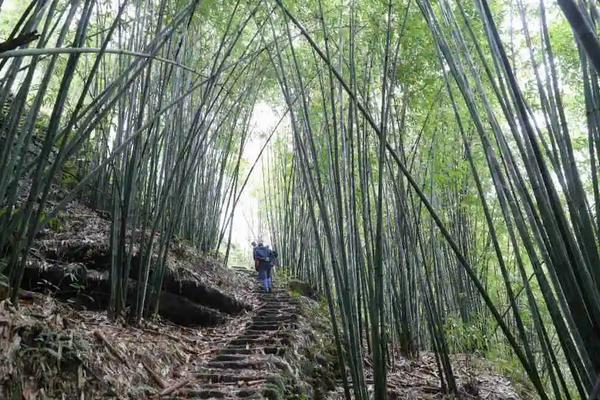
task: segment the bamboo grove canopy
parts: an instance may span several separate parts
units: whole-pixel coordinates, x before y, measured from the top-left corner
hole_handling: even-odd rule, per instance
[[[169,244],[180,237],[206,252],[229,251],[235,208],[256,164],[248,168],[242,157],[250,139],[252,117],[257,101],[266,102],[281,111],[282,128],[262,140],[262,211],[285,269],[319,289],[328,304],[347,398],[368,399],[365,357],[372,359],[374,398],[385,399],[387,367],[396,352],[412,357],[424,350],[434,350],[444,390],[458,392],[449,354],[457,352],[482,353],[493,360],[503,360],[544,399],[591,398],[600,390],[600,188],[598,180],[600,149],[598,8],[594,1],[489,0],[308,0],[217,1],[183,0],[0,0],[0,174],[0,272],[11,286],[14,301],[36,237],[73,199],[82,199],[110,215],[110,315],[123,315],[134,251],[140,257],[133,314],[137,321],[157,310]],[[69,190],[58,202],[52,198],[56,185]]]

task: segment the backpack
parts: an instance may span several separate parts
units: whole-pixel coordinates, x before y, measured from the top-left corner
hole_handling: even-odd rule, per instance
[[[255,251],[255,258],[261,261],[269,262],[270,260],[270,251],[265,247],[260,246],[262,247],[257,247]]]

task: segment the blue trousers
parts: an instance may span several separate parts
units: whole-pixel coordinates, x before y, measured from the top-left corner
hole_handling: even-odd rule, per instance
[[[259,279],[262,281],[264,290],[267,292],[270,292],[272,288],[272,276],[271,272],[272,266],[270,265],[262,264],[261,266],[260,264],[258,271],[259,275]]]

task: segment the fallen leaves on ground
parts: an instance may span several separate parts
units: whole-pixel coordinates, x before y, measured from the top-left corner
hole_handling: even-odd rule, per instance
[[[221,326],[210,328],[191,328],[181,327],[161,319],[144,321],[138,326],[129,325],[122,319],[112,320],[103,312],[77,310],[48,296],[36,295],[30,300],[21,303],[18,310],[7,301],[0,302],[0,398],[9,398],[14,393],[21,393],[21,398],[29,399],[48,398],[82,398],[90,399],[112,397],[140,399],[155,395],[191,375],[192,371],[199,368],[230,339],[238,335],[250,317],[248,312],[230,319]]]

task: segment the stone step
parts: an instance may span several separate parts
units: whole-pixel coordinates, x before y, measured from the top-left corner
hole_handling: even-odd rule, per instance
[[[265,296],[261,297],[262,303],[263,304],[273,304],[277,303],[282,304],[298,304],[299,302],[298,300],[293,298],[289,296],[277,295],[267,295],[269,296]]]
[[[271,316],[275,317],[280,316],[285,316],[296,315],[296,310],[294,309],[261,309],[256,311],[256,317],[265,316]]]
[[[278,301],[278,303],[263,305],[260,306],[255,310],[260,311],[268,310],[277,311],[286,310],[291,311],[295,311],[296,306],[291,306],[284,303],[279,303]]]
[[[190,390],[185,392],[185,398],[204,399],[227,399],[233,397],[232,393],[221,389],[205,389],[201,390]]]
[[[270,336],[268,332],[263,331],[259,331],[259,333],[258,334],[254,333],[250,333],[246,331],[241,335],[234,338],[234,340],[237,339],[242,338],[253,339],[257,339]]]
[[[264,359],[246,358],[246,359],[226,361],[211,361],[207,363],[207,367],[214,369],[235,370],[264,370],[268,365],[268,360]]]
[[[265,297],[261,298],[262,302],[262,304],[267,305],[277,304],[286,305],[292,305],[296,306],[300,304],[300,300],[293,298],[289,296],[273,296],[271,297]]]
[[[271,292],[268,293],[262,292],[262,297],[268,298],[273,297],[284,296],[291,297],[290,293],[285,289],[280,289],[273,288]]]
[[[262,394],[262,390],[259,388],[248,388],[246,389],[242,389],[235,392],[236,397],[239,398],[245,398],[250,399],[263,398]]]
[[[264,340],[279,340],[284,338],[288,339],[292,337],[292,332],[284,330],[277,331],[258,331],[260,334],[245,333],[241,335],[229,342],[230,344],[235,345],[241,344],[234,341],[239,339],[246,340],[255,340],[259,341]]]
[[[251,323],[247,325],[247,327],[246,331],[272,331],[281,329],[282,326],[280,324],[272,323],[263,323],[251,322]]]
[[[230,345],[247,345],[252,346],[260,344],[269,344],[273,343],[274,344],[277,340],[273,338],[262,337],[260,338],[249,338],[239,337],[229,342]]]
[[[273,346],[266,346],[262,349],[265,354],[270,354],[274,355],[283,356],[287,351],[287,347]]]
[[[287,331],[286,329],[282,329],[282,327],[278,327],[275,329],[268,330],[256,329],[247,329],[243,332],[245,336],[250,335],[258,336],[262,335],[267,336],[272,336],[278,334],[279,331],[283,332]]]
[[[247,382],[245,381],[241,381],[241,386],[237,387],[239,382],[223,382],[211,384],[204,384],[200,387],[188,387],[179,393],[188,393],[192,394],[198,391],[207,390],[218,390],[225,391],[236,396],[240,395],[242,396],[247,395],[258,392],[262,391],[262,385],[268,381],[265,379],[257,379],[259,380]],[[249,382],[251,386],[247,386]]]
[[[250,355],[254,355],[251,353],[246,354],[238,353],[221,353],[223,354],[219,354],[213,358],[210,362],[215,361],[239,361],[248,359],[249,354]],[[260,357],[260,354],[256,353],[258,354],[254,354],[255,357]]]
[[[292,309],[263,309],[257,310],[256,315],[257,316],[285,316],[296,315],[296,309],[294,308]]]
[[[257,354],[261,354],[257,351],[261,349],[257,347],[253,348],[248,348],[247,346],[243,345],[240,346],[236,345],[228,345],[227,347],[219,351],[219,354],[226,355],[240,355]]]
[[[296,312],[297,306],[283,302],[275,302],[277,303],[270,304],[266,304],[258,306],[255,310],[258,311],[268,310],[275,311],[283,311]]]
[[[264,320],[263,316],[257,316],[252,320],[247,323],[246,327],[253,325],[259,326],[272,325],[280,325],[284,324],[289,325],[295,325],[295,320],[294,322],[280,321],[272,321],[272,322]],[[290,318],[290,315],[286,316]]]
[[[297,322],[298,318],[296,315],[261,315],[256,317],[255,317],[253,321],[256,322],[282,323],[288,322]]]
[[[191,389],[181,392],[179,396],[172,398],[175,399],[183,399],[181,398],[190,399],[213,399],[230,400],[243,399],[254,400],[265,399],[262,393],[262,389],[257,389],[247,388],[249,389],[244,389],[228,391],[215,389],[197,390]]]
[[[298,299],[294,298],[288,294],[286,293],[277,293],[279,294],[272,293],[268,293],[270,294],[264,294],[259,298],[265,302],[270,302],[277,301],[281,302],[294,301],[298,301]]]
[[[285,312],[269,311],[259,311],[254,318],[254,320],[261,319],[263,320],[267,318],[271,318],[274,320],[278,320],[282,318],[297,318],[299,317],[295,314],[290,312],[284,311]]]
[[[277,346],[258,346],[250,348],[245,345],[232,345],[220,351],[219,354],[228,355],[237,355],[266,354],[281,355],[285,354],[287,349],[285,347]]]
[[[249,370],[232,370],[216,369],[204,368],[194,374],[194,376],[198,383],[210,383],[214,384],[218,383],[233,384],[235,383],[244,385],[253,384],[271,379],[277,379],[277,375],[263,371]]]
[[[291,342],[289,338],[285,337],[280,338],[260,339],[241,339],[233,344],[240,345],[247,345],[253,347],[273,347],[290,346]]]

